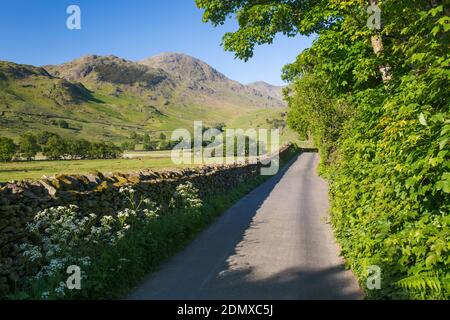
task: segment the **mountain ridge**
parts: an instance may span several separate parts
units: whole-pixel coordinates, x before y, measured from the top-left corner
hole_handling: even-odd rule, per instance
[[[140,132],[149,131],[153,132],[166,131],[189,126],[195,120],[202,120],[209,125],[216,123],[226,123],[240,116],[263,109],[284,110],[286,105],[273,90],[262,91],[252,86],[244,85],[231,79],[201,60],[184,54],[174,53],[163,53],[135,62],[115,56],[86,55],[63,64],[38,67],[10,62],[0,62],[0,134],[14,137],[25,130],[34,131],[49,128],[59,133],[94,137],[95,139],[122,140],[129,136],[130,126]],[[62,120],[69,122],[69,129],[62,129],[54,125]],[[266,85],[270,89],[276,86]]]

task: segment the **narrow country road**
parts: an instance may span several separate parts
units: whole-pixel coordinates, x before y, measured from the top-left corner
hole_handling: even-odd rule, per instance
[[[249,299],[358,299],[363,297],[352,272],[344,270],[343,261],[339,256],[339,249],[335,242],[328,220],[328,205],[327,184],[317,175],[318,155],[314,153],[304,153],[294,160],[277,175],[239,201],[206,230],[184,250],[165,263],[160,270],[154,273],[129,295],[128,299],[181,299],[185,300],[202,299],[228,299],[232,300]]]

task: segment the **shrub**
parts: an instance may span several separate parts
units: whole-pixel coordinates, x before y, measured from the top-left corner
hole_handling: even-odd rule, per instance
[[[69,123],[67,121],[63,120],[59,120],[57,123],[60,128],[67,129],[69,128]]]

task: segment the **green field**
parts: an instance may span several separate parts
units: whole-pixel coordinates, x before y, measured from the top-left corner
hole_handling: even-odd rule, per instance
[[[58,174],[84,174],[95,171],[102,172],[121,172],[134,171],[144,169],[156,169],[180,167],[176,165],[172,162],[170,157],[161,158],[153,157],[145,157],[147,158],[129,159],[99,160],[74,160],[52,161],[38,161],[24,162],[0,163],[0,182],[5,182],[14,180],[35,179],[40,179],[43,175],[50,176]]]
[[[24,180],[29,179],[34,180],[42,178],[44,176],[53,176],[57,174],[86,174],[92,172],[124,172],[135,171],[145,169],[157,169],[187,167],[191,167],[195,165],[177,165],[172,162],[171,157],[171,151],[170,151],[134,152],[126,152],[123,159],[101,160],[70,160],[48,161],[41,160],[39,161],[0,163],[0,182],[6,182],[14,180]],[[313,146],[308,142],[303,142],[296,140],[296,144],[300,147],[307,148]],[[282,136],[281,139],[285,144],[287,137]]]

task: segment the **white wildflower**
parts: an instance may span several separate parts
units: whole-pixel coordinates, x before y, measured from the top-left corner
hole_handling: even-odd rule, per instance
[[[60,282],[59,286],[54,290],[57,295],[61,296],[65,296],[65,294],[66,284],[64,282]]]
[[[91,265],[92,262],[90,257],[89,256],[85,256],[87,257],[84,257],[80,259],[79,260],[79,261],[81,265],[86,267]]]

